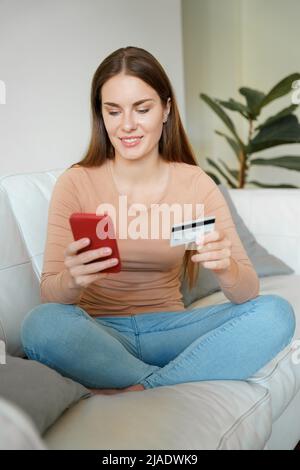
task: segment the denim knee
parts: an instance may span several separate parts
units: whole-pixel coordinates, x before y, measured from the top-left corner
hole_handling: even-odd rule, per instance
[[[49,336],[49,328],[47,324],[50,319],[53,323],[55,313],[58,309],[58,307],[62,307],[62,305],[58,303],[45,303],[37,306],[28,312],[23,320],[21,327],[21,340],[24,350],[29,349],[35,349],[38,345],[42,343],[46,335]]]
[[[270,328],[276,330],[278,337],[284,347],[289,344],[293,337],[295,331],[296,325],[295,313],[293,308],[289,301],[282,297],[276,294],[272,294],[268,295],[262,295],[258,297],[260,304],[264,311],[264,317],[270,324]]]

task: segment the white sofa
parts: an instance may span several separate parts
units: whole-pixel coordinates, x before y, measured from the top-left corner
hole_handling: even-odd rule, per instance
[[[292,343],[248,381],[219,381],[186,383],[115,395],[98,395],[81,401],[64,413],[43,436],[43,443],[50,449],[274,449],[293,449],[300,439],[300,281],[300,189],[245,189],[229,191],[244,221],[260,243],[294,269],[296,274],[261,278],[261,294],[277,293],[291,302],[298,318],[297,329]],[[65,169],[55,169],[50,171],[2,176],[0,182],[0,338],[5,340],[8,354],[24,357],[20,341],[20,325],[26,313],[40,302],[39,293],[39,279],[41,271],[46,232],[48,205],[56,178]],[[218,292],[196,302],[191,306],[202,306],[226,302],[226,298],[222,292]]]

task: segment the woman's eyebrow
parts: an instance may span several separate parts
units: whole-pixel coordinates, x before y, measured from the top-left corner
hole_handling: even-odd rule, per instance
[[[133,102],[133,106],[141,104],[147,101],[156,101],[153,99],[142,99],[144,100],[140,100],[134,103]],[[117,104],[112,102],[104,102],[106,103],[102,103],[104,104],[116,107],[121,107]]]

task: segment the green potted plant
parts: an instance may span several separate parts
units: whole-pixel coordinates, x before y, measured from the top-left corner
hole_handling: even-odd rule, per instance
[[[265,165],[279,167],[300,172],[300,156],[286,155],[279,157],[256,158],[256,154],[260,151],[280,145],[300,143],[300,125],[294,113],[299,104],[292,104],[259,124],[258,119],[263,108],[271,102],[291,92],[293,84],[300,79],[300,73],[295,73],[286,77],[278,83],[266,94],[260,91],[245,87],[239,89],[240,94],[246,99],[244,104],[231,98],[227,101],[210,97],[202,92],[200,96],[221,119],[230,131],[231,136],[219,131],[214,131],[219,135],[225,138],[236,156],[238,163],[238,169],[231,169],[223,160],[219,159],[221,166],[210,158],[206,158],[207,162],[224,177],[231,188],[243,188],[247,183],[261,187],[284,188],[297,188],[297,186],[286,184],[266,184],[255,181],[248,181],[248,172],[251,165]],[[237,133],[234,123],[223,108],[236,112],[248,121],[249,129],[246,143]],[[217,184],[221,183],[217,175],[211,172],[207,171]]]

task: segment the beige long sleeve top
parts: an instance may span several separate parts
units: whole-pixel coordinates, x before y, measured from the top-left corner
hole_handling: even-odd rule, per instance
[[[120,212],[124,218],[124,197],[119,193],[110,168],[110,161],[100,166],[91,168],[75,167],[65,170],[58,178],[54,187],[49,207],[47,233],[40,287],[41,301],[68,304],[76,304],[92,316],[116,315],[120,316],[150,312],[185,310],[180,289],[180,273],[185,252],[185,245],[171,247],[168,239],[159,232],[159,238],[153,239],[150,235],[146,238],[131,239],[120,235],[121,222],[119,218]],[[199,204],[203,205],[205,217],[212,215],[216,217],[215,230],[223,230],[232,242],[230,269],[222,272],[214,271],[221,289],[231,302],[242,303],[257,296],[259,292],[259,279],[237,233],[227,203],[215,182],[198,166],[177,162],[171,162],[168,183],[158,198],[153,194],[153,201],[138,213],[144,222],[148,222],[150,234],[154,210],[166,204],[169,208],[173,203],[182,207],[187,204],[192,208],[192,219],[199,217]],[[98,213],[102,203],[109,203],[116,209],[115,231],[123,269],[118,273],[110,273],[80,291],[70,287],[70,275],[64,264],[64,253],[67,246],[74,240],[68,217],[74,212]],[[129,211],[126,215],[128,225],[138,215],[132,216]],[[170,224],[178,222],[170,213]],[[191,217],[183,217],[184,221],[191,220]]]

